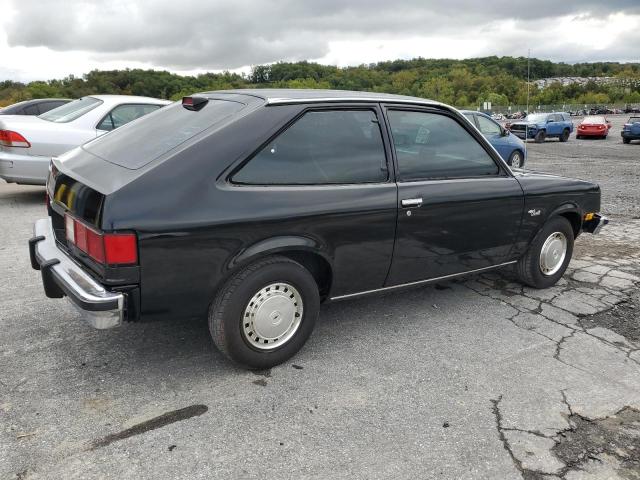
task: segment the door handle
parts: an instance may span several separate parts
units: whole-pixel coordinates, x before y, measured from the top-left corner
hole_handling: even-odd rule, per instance
[[[401,200],[401,203],[402,207],[418,207],[422,205],[423,199],[421,198],[411,198],[409,199],[405,199]]]

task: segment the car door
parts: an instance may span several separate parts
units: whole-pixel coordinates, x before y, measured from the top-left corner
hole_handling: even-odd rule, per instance
[[[562,131],[561,116],[554,114],[552,114],[547,117],[547,135],[559,135]]]
[[[398,212],[396,240],[387,286],[402,284],[486,268],[511,260],[509,256],[520,226],[523,207],[523,192],[518,182],[483,144],[480,136],[452,114],[441,110],[387,106],[386,112],[393,142],[398,190]]]

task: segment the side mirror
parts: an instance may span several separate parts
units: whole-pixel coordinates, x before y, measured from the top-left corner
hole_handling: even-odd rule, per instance
[[[502,128],[501,132],[501,136],[508,136],[510,135],[510,131],[508,129],[504,128]]]

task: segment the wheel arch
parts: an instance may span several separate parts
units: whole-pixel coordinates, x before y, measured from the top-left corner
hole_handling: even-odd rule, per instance
[[[266,257],[278,255],[288,258],[300,264],[310,272],[316,281],[322,299],[328,298],[333,281],[333,267],[329,255],[322,249],[320,244],[311,238],[300,236],[280,236],[262,240],[244,249],[235,256],[227,265],[227,271],[220,283],[224,282],[230,275],[249,264]]]
[[[570,223],[572,227],[574,234],[574,238],[577,238],[580,232],[582,225],[582,214],[580,209],[577,204],[571,203],[566,203],[557,207],[550,212],[545,221],[545,223],[555,216],[560,216],[566,218]]]

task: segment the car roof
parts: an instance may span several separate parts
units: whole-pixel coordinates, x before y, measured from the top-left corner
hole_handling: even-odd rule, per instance
[[[106,103],[118,104],[123,103],[163,104],[165,105],[173,102],[170,101],[156,98],[142,96],[122,95],[108,95],[86,95],[89,97],[95,98],[101,100]]]
[[[408,96],[383,93],[341,90],[313,89],[239,89],[235,90],[225,90],[204,92],[200,94],[206,96],[229,95],[242,95],[255,97],[264,100],[268,105],[302,103],[339,102],[343,101],[348,102],[384,102],[405,103],[429,105],[444,106],[442,103],[423,98]]]

